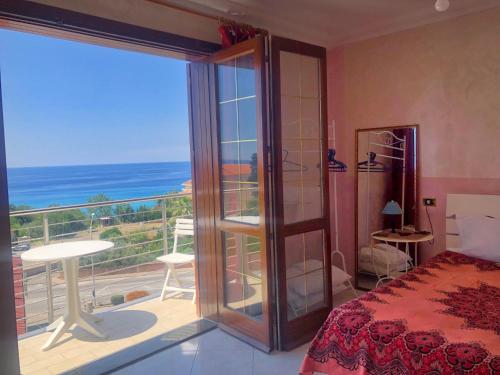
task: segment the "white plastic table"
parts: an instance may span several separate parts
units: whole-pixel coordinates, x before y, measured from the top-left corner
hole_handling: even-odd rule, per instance
[[[32,262],[43,262],[47,263],[59,261],[62,261],[64,276],[67,285],[66,292],[66,310],[63,316],[52,323],[47,329],[54,331],[41,350],[47,350],[53,347],[59,338],[74,325],[80,326],[81,328],[98,337],[105,338],[106,336],[99,331],[94,323],[101,319],[81,310],[78,282],[79,264],[79,257],[94,254],[112,248],[114,244],[108,241],[96,241],[77,241],[54,244],[34,248],[23,253],[21,257],[23,261]]]

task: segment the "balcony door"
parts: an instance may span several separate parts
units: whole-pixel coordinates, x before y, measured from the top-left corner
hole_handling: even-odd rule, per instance
[[[331,273],[328,165],[327,156],[326,87],[326,53],[324,48],[288,39],[273,37],[271,41],[271,77],[272,85],[274,164],[274,183],[276,228],[275,232],[278,303],[279,347],[288,350],[310,340],[327,317],[332,305],[332,288]]]
[[[215,54],[200,62],[191,64],[189,71],[191,94],[191,117],[194,158],[197,215],[199,230],[207,234],[207,242],[197,244],[201,262],[207,257],[200,270],[200,280],[207,280],[217,291],[216,296],[206,284],[200,296],[202,314],[216,316],[221,328],[264,350],[271,350],[273,346],[272,333],[272,313],[270,305],[271,275],[270,251],[269,247],[268,158],[266,138],[265,51],[263,39],[259,38],[238,44]],[[211,256],[216,258],[211,267],[208,260]],[[210,275],[216,275],[215,284]],[[213,215],[213,226],[209,225]],[[216,312],[214,302],[216,297]]]
[[[222,328],[265,350],[293,348],[311,339],[330,311],[332,302],[329,205],[328,198],[326,99],[326,51],[322,48],[291,40],[273,37],[270,41],[270,69],[267,70],[264,39],[258,38],[241,43],[190,65],[189,77],[195,196],[195,213],[197,220],[200,302],[201,315],[218,321]],[[267,96],[272,99],[272,126],[268,126]]]

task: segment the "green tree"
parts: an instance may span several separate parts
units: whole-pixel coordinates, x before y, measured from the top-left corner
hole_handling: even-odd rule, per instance
[[[50,237],[67,234],[73,236],[78,232],[89,229],[87,223],[88,219],[86,215],[79,209],[74,210],[61,211],[57,212],[52,212],[48,214],[49,229],[49,233]]]
[[[20,237],[26,236],[32,238],[43,238],[43,222],[41,213],[36,215],[30,215],[10,217],[10,224],[12,236],[12,241],[16,241]],[[12,214],[12,212],[24,211],[32,209],[32,207],[27,205],[19,205],[9,204],[9,210]]]
[[[120,204],[115,206],[114,211],[114,215],[116,215],[118,220],[121,222],[126,223],[130,223],[135,221],[135,212],[133,208],[130,204]]]
[[[142,205],[137,208],[136,213],[136,221],[141,221],[139,222],[157,220],[161,219],[161,211],[159,207],[157,206],[153,206],[153,207],[145,205]]]
[[[107,217],[111,217],[113,213],[112,207],[110,206],[103,206],[99,207],[91,208],[88,209],[89,213],[89,215],[94,214],[96,218]],[[112,200],[104,194],[101,193],[91,197],[88,199],[88,203],[93,203],[106,202]]]
[[[165,200],[166,212],[166,218],[167,216],[169,226],[175,226],[175,222],[178,217],[188,217],[192,215],[192,198],[189,196],[185,196],[181,197],[171,198]]]

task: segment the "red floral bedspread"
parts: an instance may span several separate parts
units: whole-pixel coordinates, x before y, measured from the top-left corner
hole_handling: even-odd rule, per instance
[[[311,374],[315,372],[331,374],[425,374],[429,375],[446,374],[483,374],[500,375],[500,266],[494,263],[446,251],[405,275],[333,310],[314,339],[302,364],[301,374]]]

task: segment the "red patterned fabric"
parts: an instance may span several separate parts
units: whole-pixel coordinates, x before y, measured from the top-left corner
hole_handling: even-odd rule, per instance
[[[238,43],[254,38],[262,32],[252,27],[247,25],[242,25],[234,23],[227,23],[219,26],[218,30],[221,37],[221,43],[223,48],[226,48]]]
[[[315,372],[331,374],[409,374],[444,375],[469,374],[500,375],[500,268],[497,264],[447,251],[435,257],[406,275],[368,293],[333,310],[312,342],[301,368],[301,374],[311,374]]]

